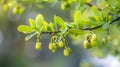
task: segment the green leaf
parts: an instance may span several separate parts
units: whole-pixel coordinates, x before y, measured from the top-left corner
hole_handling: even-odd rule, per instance
[[[78,9],[74,14],[74,22],[77,23],[80,21],[81,13]]]
[[[27,41],[37,34],[37,32],[33,32],[35,33],[30,34],[25,37],[25,41]]]
[[[82,35],[86,33],[82,30],[72,29],[71,29],[70,28],[69,33],[76,35]]]
[[[79,6],[79,10],[77,10],[81,12],[81,15],[84,11],[85,13],[85,11],[88,7],[89,6],[85,4],[87,3],[81,2]]]
[[[43,24],[43,28],[44,26],[43,31],[48,31],[48,22],[44,21]]]
[[[109,8],[108,7],[104,7],[102,11],[103,13],[103,15],[107,16],[109,12]]]
[[[98,24],[96,19],[93,17],[89,17],[90,22],[95,25],[97,25]]]
[[[17,29],[20,33],[21,32],[26,34],[31,33],[35,30],[33,29],[29,26],[25,25],[21,25],[20,26],[19,25]]]
[[[109,5],[110,4],[114,9],[116,6],[116,0],[109,0],[107,1]]]
[[[40,25],[41,27],[44,21],[44,16],[43,18],[42,14],[38,14],[36,17],[35,22],[38,26],[40,29]]]
[[[103,1],[104,0],[97,0],[97,5],[100,5]]]
[[[109,23],[104,23],[102,27],[104,29],[108,29],[109,25]]]
[[[35,28],[36,26],[35,21],[33,19],[29,18],[29,23],[32,28]]]
[[[41,26],[37,31],[37,33],[40,33],[44,31],[44,26]]]
[[[84,0],[88,3],[89,3],[93,0]]]
[[[48,30],[50,31],[54,31],[55,26],[54,25],[51,21],[48,26]]]
[[[91,9],[94,15],[100,16],[100,12],[96,6],[92,6],[92,8]]]
[[[64,23],[63,19],[57,16],[54,16],[54,22],[60,26],[61,27],[63,28],[61,29],[65,29],[66,28],[66,24]]]

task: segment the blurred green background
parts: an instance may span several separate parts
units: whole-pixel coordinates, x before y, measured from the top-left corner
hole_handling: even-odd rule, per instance
[[[26,10],[24,14],[22,15],[14,15],[11,10],[7,12],[4,11],[2,5],[0,5],[0,67],[114,67],[116,66],[114,65],[119,65],[115,67],[118,67],[120,65],[119,61],[115,58],[111,56],[107,57],[107,60],[106,58],[102,58],[100,59],[97,57],[92,57],[90,56],[90,52],[84,49],[82,45],[74,45],[71,43],[71,39],[68,37],[67,39],[71,48],[72,48],[72,52],[70,56],[67,57],[63,56],[63,52],[64,51],[60,50],[56,53],[55,54],[48,50],[48,46],[51,35],[47,34],[43,34],[42,37],[42,41],[41,39],[43,46],[42,44],[42,49],[39,51],[35,50],[34,46],[35,46],[36,41],[36,37],[35,37],[30,40],[26,42],[25,41],[24,39],[25,35],[17,31],[17,27],[21,24],[28,24],[28,19],[31,18],[35,18],[37,14],[42,13],[45,18],[46,21],[53,21],[54,14],[55,15],[62,17],[65,21],[72,21],[72,17],[71,16],[72,12],[68,10],[66,10],[62,11],[60,7],[60,3],[58,1],[58,3],[54,5],[48,4],[44,4],[44,7],[42,8],[34,7],[34,6],[24,9]],[[113,66],[109,64],[114,60],[114,64]]]

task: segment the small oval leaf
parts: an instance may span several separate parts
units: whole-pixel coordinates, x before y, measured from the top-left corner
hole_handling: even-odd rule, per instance
[[[42,14],[39,14],[36,16],[35,23],[38,24],[39,27],[43,24],[44,20],[44,18]]]
[[[17,29],[20,33],[21,32],[26,34],[31,33],[35,30],[33,29],[29,26],[25,25],[21,25],[20,26],[19,25]]]
[[[35,33],[30,34],[25,37],[25,41],[27,41],[37,34],[37,32],[33,32]]]

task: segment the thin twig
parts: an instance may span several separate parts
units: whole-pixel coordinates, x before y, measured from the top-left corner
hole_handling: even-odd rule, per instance
[[[91,30],[89,31],[95,30],[102,27],[104,25],[102,24],[97,26],[96,26],[92,28],[84,28],[80,30]],[[62,32],[60,31],[56,31],[54,32],[42,32],[42,34],[50,34],[54,33],[54,34]],[[120,17],[115,18],[117,19],[112,20],[109,24],[111,24],[115,22],[120,20]]]
[[[85,3],[90,7],[94,6],[90,3]],[[99,11],[102,11],[102,9],[97,7]],[[110,12],[107,14],[112,15],[114,15]]]
[[[95,27],[91,28],[85,28],[81,30],[94,30],[99,28],[103,26],[102,24]],[[120,20],[120,17],[115,18],[117,19],[112,20],[109,24],[111,24],[115,22]]]
[[[94,6],[90,3],[85,3],[90,7]],[[102,9],[98,8],[99,11],[102,11]]]

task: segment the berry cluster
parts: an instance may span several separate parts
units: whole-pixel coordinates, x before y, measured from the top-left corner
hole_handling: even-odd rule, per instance
[[[6,11],[10,11],[8,10],[12,9],[12,13],[15,14],[23,14],[25,10],[24,6],[22,4],[15,2],[17,1],[12,1],[8,2],[6,1],[4,2],[3,3],[3,9]]]
[[[84,43],[84,47],[85,49],[89,49],[90,47],[94,47],[97,43],[97,38],[96,34],[89,32],[91,33],[88,33],[85,37]]]
[[[72,1],[70,0],[63,0],[61,6],[62,11],[63,10],[72,8],[71,7]]]
[[[70,47],[68,46],[65,39],[63,38],[59,39],[57,35],[53,35],[50,42],[48,47],[50,51],[51,50],[54,54],[59,48],[63,48],[64,46],[64,51],[63,52],[64,56],[69,56],[71,51]]]

